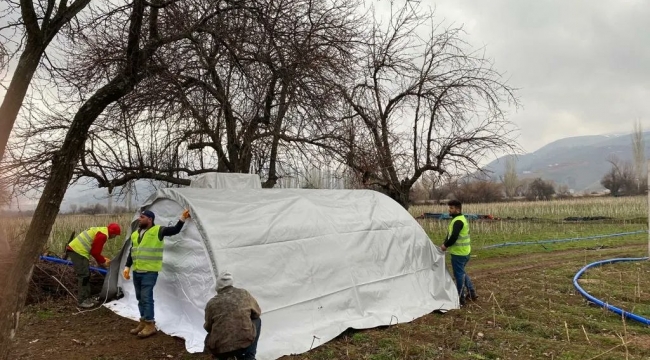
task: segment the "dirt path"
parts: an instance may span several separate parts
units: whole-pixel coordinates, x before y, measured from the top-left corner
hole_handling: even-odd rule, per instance
[[[120,317],[103,307],[91,312],[75,315],[79,310],[71,303],[42,304],[37,308],[32,308],[22,322],[12,354],[10,359],[64,359],[75,360],[160,359],[209,359],[209,357],[197,355],[190,355],[186,353],[183,340],[159,333],[147,339],[140,339],[128,333],[136,322]]]
[[[119,317],[103,307],[94,311],[75,315],[78,311],[72,302],[59,302],[30,307],[22,321],[11,357],[12,360],[25,359],[67,359],[71,360],[154,359],[210,359],[206,355],[186,353],[183,340],[159,333],[148,339],[138,339],[127,332],[136,322]],[[471,261],[468,269],[471,275],[479,285],[481,280],[515,274],[521,276],[544,269],[562,268],[569,262],[573,264],[620,256],[638,256],[647,252],[645,244],[637,244],[599,250],[567,250],[542,253],[526,254],[514,257],[504,257],[483,259],[477,258]]]

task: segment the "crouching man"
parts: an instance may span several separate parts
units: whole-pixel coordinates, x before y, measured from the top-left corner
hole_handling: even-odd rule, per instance
[[[82,308],[90,308],[96,305],[91,298],[89,259],[91,255],[100,266],[107,268],[110,266],[110,259],[102,255],[103,248],[108,239],[113,239],[121,234],[121,229],[118,223],[111,223],[106,227],[92,227],[81,232],[66,246],[66,256],[71,259],[78,279],[78,306]]]
[[[205,348],[213,355],[213,359],[226,360],[234,357],[239,360],[254,360],[261,329],[261,311],[257,302],[248,291],[234,287],[232,276],[229,272],[223,272],[217,281],[217,295],[208,301],[205,311],[205,319],[204,328],[208,333],[205,339]]]

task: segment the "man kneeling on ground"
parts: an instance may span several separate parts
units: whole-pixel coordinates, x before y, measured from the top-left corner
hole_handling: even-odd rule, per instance
[[[229,272],[223,272],[217,281],[217,295],[208,301],[205,311],[205,321],[204,328],[208,333],[205,339],[205,347],[213,355],[213,359],[226,360],[234,357],[239,360],[254,360],[261,329],[261,311],[257,302],[248,291],[234,287],[232,276]]]

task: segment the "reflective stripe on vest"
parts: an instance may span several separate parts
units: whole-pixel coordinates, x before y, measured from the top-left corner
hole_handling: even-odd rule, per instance
[[[78,254],[86,258],[89,258],[91,249],[95,238],[96,234],[100,232],[104,234],[108,237],[108,227],[92,227],[78,234],[68,245]]]
[[[449,248],[449,252],[453,255],[466,256],[470,254],[471,250],[471,241],[469,231],[469,225],[465,216],[463,215],[459,215],[453,219],[449,224],[448,229],[448,236],[453,232],[453,226],[456,221],[461,221],[464,225],[460,232],[456,242],[451,246]]]
[[[132,246],[132,250],[131,254],[133,262],[132,269],[134,271],[146,271],[159,272],[162,268],[164,242],[159,239],[159,233],[161,226],[156,225],[145,231],[141,238],[138,231],[134,231],[131,236]]]

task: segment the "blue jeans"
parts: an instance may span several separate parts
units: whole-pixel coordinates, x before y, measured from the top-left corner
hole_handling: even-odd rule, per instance
[[[153,289],[157,281],[158,273],[156,272],[144,272],[146,273],[133,272],[133,280],[136,294],[136,298],[138,301],[138,306],[141,318],[147,321],[154,321],[154,306]]]
[[[465,256],[451,255],[451,262],[453,271],[458,293],[462,303],[464,299],[464,288],[466,286],[471,296],[475,294],[475,290],[470,278],[465,271],[465,267],[470,259],[469,255]]]
[[[258,341],[260,337],[261,327],[261,319],[257,318],[252,320],[253,324],[256,328],[256,337],[252,344],[248,348],[227,353],[217,355],[213,356],[213,359],[223,360],[227,360],[232,357],[234,357],[239,360],[250,360],[255,359],[256,352]]]

